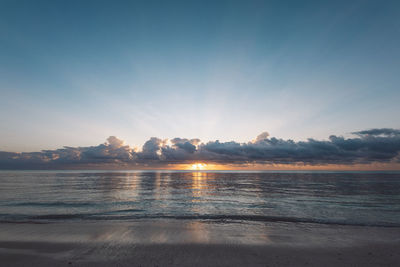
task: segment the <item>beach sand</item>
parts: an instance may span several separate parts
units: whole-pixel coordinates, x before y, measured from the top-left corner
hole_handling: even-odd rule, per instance
[[[169,220],[165,221],[99,222],[69,222],[42,224],[20,223],[0,223],[0,266],[397,266],[400,262],[400,228],[323,225],[291,223],[231,223]]]

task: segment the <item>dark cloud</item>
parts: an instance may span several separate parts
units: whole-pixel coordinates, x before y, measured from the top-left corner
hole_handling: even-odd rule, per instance
[[[179,138],[175,138],[171,140],[171,142],[173,145],[172,147],[175,149],[181,149],[189,153],[193,153],[195,152],[197,148],[196,146],[201,143],[200,139],[189,139]]]
[[[399,136],[400,134],[400,130],[396,129],[388,128],[382,128],[378,129],[373,129],[361,131],[355,132],[352,133],[361,136]]]
[[[272,164],[302,164],[313,165],[336,164],[367,164],[377,162],[382,163],[393,162],[400,163],[400,130],[385,128],[354,132],[355,138],[347,138],[331,135],[328,140],[320,140],[310,139],[298,142],[271,137],[265,132],[257,136],[255,140],[247,143],[211,141],[213,142],[203,143],[198,139],[173,138],[169,141],[154,137],[150,138],[143,146],[141,151],[136,151],[114,136],[109,137],[106,143],[89,147],[65,147],[61,149],[27,153],[0,152],[0,168],[4,169],[23,168],[57,168],[93,165],[133,166],[137,167],[144,166],[162,166],[166,164],[179,164],[197,161],[225,164],[244,164],[249,163]]]
[[[159,138],[153,137],[149,139],[151,140],[146,141],[144,145],[143,146],[142,151],[139,156],[140,159],[143,160],[159,160],[160,158],[161,153],[161,149],[164,145],[165,142]]]
[[[41,168],[71,165],[95,164],[116,163],[129,163],[135,160],[136,156],[133,150],[128,145],[123,145],[123,141],[113,136],[109,136],[106,143],[97,146],[85,147],[65,147],[61,149],[53,150],[44,150],[40,152],[21,153],[5,152],[0,152],[0,168],[4,169],[15,168]]]

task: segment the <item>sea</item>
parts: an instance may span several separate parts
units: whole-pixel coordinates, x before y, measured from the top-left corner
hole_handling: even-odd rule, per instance
[[[351,172],[263,171],[91,171],[86,171],[0,171],[0,222],[37,223],[47,223],[65,221],[124,221],[147,220],[158,221],[167,220],[204,221],[212,223],[225,222],[263,222],[308,223],[332,225],[340,225],[400,227],[400,172]]]

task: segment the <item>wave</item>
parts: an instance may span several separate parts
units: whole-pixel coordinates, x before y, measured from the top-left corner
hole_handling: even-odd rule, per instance
[[[112,206],[115,204],[113,203],[91,202],[71,202],[59,201],[56,201],[52,202],[24,202],[10,203],[0,204],[0,206],[13,207],[79,207],[89,207],[102,206],[100,207]],[[126,205],[135,205],[139,204],[135,201],[120,201],[116,203],[121,206]]]
[[[220,222],[225,223],[234,222],[242,222],[289,223],[305,223],[329,225],[352,226],[390,227],[400,227],[400,223],[380,222],[375,223],[369,222],[361,222],[338,220],[331,220],[308,218],[274,216],[254,215],[177,215],[159,214],[147,215],[143,214],[125,215],[112,215],[125,212],[139,212],[142,210],[127,209],[125,210],[120,210],[103,213],[68,214],[51,214],[30,216],[28,215],[22,215],[0,214],[0,223],[6,223],[14,222],[18,223],[29,222],[41,223],[57,221],[84,220],[108,221],[113,220],[118,221],[141,220],[150,219],[155,220],[159,219],[186,220]]]
[[[63,206],[70,207],[76,207],[91,206],[95,205],[93,203],[83,202],[62,202],[56,201],[58,202],[28,202],[12,203],[4,205],[2,206],[18,206],[25,207],[23,206],[42,207]]]

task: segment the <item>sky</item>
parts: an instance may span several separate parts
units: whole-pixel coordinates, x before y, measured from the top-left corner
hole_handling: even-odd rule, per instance
[[[139,151],[152,136],[163,140],[176,138],[199,139],[205,143],[213,141],[247,143],[264,131],[283,140],[306,141],[310,138],[328,141],[331,135],[355,138],[352,133],[373,129],[400,129],[400,97],[400,1],[56,1],[0,0],[0,151],[17,152],[29,152],[58,149],[64,147],[87,147],[102,144],[107,137],[115,136]]]

